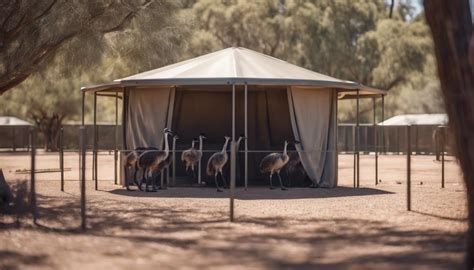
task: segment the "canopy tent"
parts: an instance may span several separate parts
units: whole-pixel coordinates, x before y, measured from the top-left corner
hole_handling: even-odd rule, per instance
[[[448,124],[448,118],[447,114],[403,114],[401,115],[394,116],[378,124],[378,125],[389,126],[398,126],[415,125],[419,126],[424,125],[432,126],[434,125],[443,126]]]
[[[247,138],[244,148],[244,159],[237,162],[246,184],[248,178],[261,177],[257,167],[259,159],[265,154],[248,159],[248,153],[266,150],[281,150],[284,140],[298,140],[302,143],[296,146],[304,168],[311,180],[324,187],[335,187],[337,183],[337,151],[336,147],[337,129],[337,99],[369,97],[379,97],[385,95],[386,91],[375,89],[350,81],[341,80],[305,69],[276,58],[243,48],[233,47],[117,80],[112,83],[82,88],[84,92],[93,92],[97,95],[112,95],[121,92],[123,96],[123,105],[124,149],[133,149],[140,146],[163,147],[162,130],[166,127],[171,128],[179,133],[181,141],[189,145],[192,138],[204,131],[208,139],[205,149],[217,150],[222,143],[224,135],[232,135],[234,143],[237,133],[244,133]]]

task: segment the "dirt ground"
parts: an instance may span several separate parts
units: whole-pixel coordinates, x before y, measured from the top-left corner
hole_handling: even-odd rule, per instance
[[[65,168],[72,168],[66,174],[65,192],[60,192],[59,173],[37,173],[37,187],[39,210],[39,226],[32,225],[29,218],[24,219],[19,229],[7,224],[12,221],[10,217],[0,217],[3,224],[0,230],[0,269],[132,269],[257,269],[461,269],[463,260],[464,232],[467,227],[464,188],[456,162],[450,156],[446,164],[446,188],[440,189],[441,165],[430,156],[414,156],[412,163],[412,212],[406,211],[406,160],[404,156],[380,156],[379,185],[374,184],[374,156],[361,156],[361,189],[352,189],[352,155],[339,155],[339,187],[334,189],[295,188],[285,191],[256,187],[245,191],[239,188],[237,192],[235,224],[228,221],[229,200],[227,191],[217,194],[214,188],[171,188],[154,193],[124,191],[122,187],[113,184],[113,155],[100,154],[99,191],[93,191],[93,181],[87,180],[87,201],[88,231],[80,234],[76,229],[79,225],[79,201],[78,158],[75,153],[67,153]],[[19,169],[29,169],[30,161],[28,154],[0,153],[0,164],[8,181],[13,184],[22,179],[28,179],[28,175],[15,173]],[[38,153],[37,169],[58,168],[58,154]]]

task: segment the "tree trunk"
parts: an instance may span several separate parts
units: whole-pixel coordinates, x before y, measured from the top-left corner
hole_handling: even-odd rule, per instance
[[[60,116],[55,113],[52,115],[48,115],[45,111],[37,114],[33,114],[33,118],[40,133],[42,133],[44,142],[44,151],[58,151],[58,141],[60,130],[64,116]]]
[[[449,117],[450,134],[454,135],[455,151],[462,171],[467,193],[468,215],[468,221],[466,263],[466,269],[474,269],[474,39],[472,35],[472,22],[468,0],[441,1],[437,0],[425,0],[425,12],[427,21],[431,29],[435,46],[438,70],[446,111]]]
[[[392,18],[393,17],[393,13],[395,2],[395,0],[391,0],[390,8],[389,13],[389,18]]]

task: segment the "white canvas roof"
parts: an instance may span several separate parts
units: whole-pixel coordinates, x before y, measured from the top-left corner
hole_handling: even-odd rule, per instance
[[[30,126],[32,125],[28,122],[20,119],[16,117],[6,116],[0,116],[0,126]]]
[[[391,126],[395,126],[418,125],[448,125],[448,118],[446,114],[405,114],[403,115],[398,115],[390,118],[378,124],[378,125]]]
[[[361,90],[361,95],[370,93],[385,94],[386,91],[370,88],[355,82],[338,79],[303,68],[273,57],[244,48],[238,47],[231,47],[184,61],[124,78],[116,80],[112,83],[108,84],[83,88],[83,90],[95,90],[95,91],[126,86],[151,85],[226,85],[231,84],[276,85],[330,87],[352,90]]]

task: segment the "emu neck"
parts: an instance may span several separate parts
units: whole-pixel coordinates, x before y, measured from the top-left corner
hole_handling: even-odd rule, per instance
[[[202,151],[203,149],[203,138],[201,137],[199,137],[199,150]]]
[[[226,139],[226,141],[221,152],[224,153],[226,152],[224,151],[226,151],[229,140],[230,139]]]
[[[283,153],[283,155],[287,155],[287,147],[288,143],[286,141],[285,143]]]
[[[191,148],[194,149],[195,145],[195,141],[193,139]]]
[[[239,137],[239,138],[236,144],[236,148],[238,151],[241,141],[242,141],[242,137]]]
[[[166,132],[164,137],[165,141],[165,152],[167,156],[169,152],[168,136],[168,135]]]

